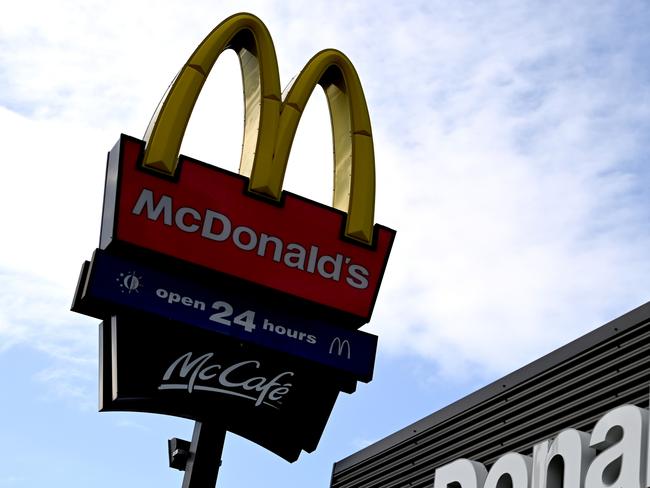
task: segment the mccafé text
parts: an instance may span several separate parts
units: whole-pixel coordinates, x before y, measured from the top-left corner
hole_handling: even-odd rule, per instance
[[[283,399],[290,391],[292,383],[286,381],[295,375],[290,371],[285,371],[271,377],[259,373],[261,362],[256,360],[248,360],[229,365],[225,365],[215,362],[213,353],[207,353],[200,355],[196,355],[192,352],[187,352],[176,359],[167,369],[163,375],[162,382],[158,388],[162,390],[185,390],[190,394],[196,391],[213,392],[246,399],[252,401],[256,407],[263,405],[278,409]]]

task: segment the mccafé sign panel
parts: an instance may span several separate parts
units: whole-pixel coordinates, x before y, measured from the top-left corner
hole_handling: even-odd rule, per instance
[[[373,241],[368,246],[344,236],[345,213],[286,192],[278,203],[272,203],[247,192],[248,179],[204,163],[182,157],[174,180],[141,169],[145,143],[124,135],[109,156],[101,247],[107,249],[120,244],[129,244],[286,293],[355,316],[360,324],[365,323],[371,315],[394,235],[392,231],[376,225]]]
[[[278,62],[270,35],[263,23],[251,14],[236,14],[218,25],[196,49],[172,82],[141,140],[123,134],[108,155],[99,250],[82,267],[72,309],[101,320],[100,410],[129,410],[183,416],[241,435],[294,462],[302,451],[314,451],[339,392],[354,393],[357,381],[371,381],[378,337],[357,330],[370,320],[396,232],[374,222],[375,176],[373,140],[367,106],[357,73],[347,57],[330,48],[313,55],[285,93],[280,90]],[[245,102],[244,130],[239,175],[180,154],[181,143],[195,103],[216,60],[226,48],[235,51],[240,60]],[[334,145],[333,203],[332,208],[282,190],[287,163],[301,115],[317,84],[323,89],[329,105]]]
[[[200,330],[188,335],[184,324],[146,315],[120,315],[102,323],[100,329],[100,411],[132,411],[160,413],[209,422],[217,419],[223,427],[268,449],[289,461],[296,461],[302,449],[310,453],[316,448],[339,391],[353,392],[355,382],[332,374],[328,369],[289,355],[278,356],[268,349],[216,336],[212,331]],[[159,337],[154,348],[151,342],[152,334]]]

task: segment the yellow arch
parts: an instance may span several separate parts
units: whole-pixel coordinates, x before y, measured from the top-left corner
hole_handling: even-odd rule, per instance
[[[197,99],[214,64],[224,50],[233,49],[239,56],[244,87],[245,109],[244,139],[239,172],[249,173],[256,159],[266,154],[272,154],[280,110],[281,96],[278,67],[275,50],[270,34],[260,19],[250,14],[237,14],[230,17],[216,27],[199,45],[171,84],[161,103],[154,114],[145,135],[146,147],[143,165],[166,174],[174,174],[185,130]]]
[[[293,140],[303,111],[316,85],[320,84],[325,92],[330,111],[334,150],[334,184],[333,207],[349,212],[346,224],[346,235],[366,243],[371,243],[374,218],[375,177],[374,154],[370,121],[366,102],[358,75],[349,59],[340,51],[330,49],[319,52],[311,59],[296,79],[282,104],[279,126],[272,163],[255,166],[251,175],[251,190],[279,199]]]
[[[279,200],[289,155],[301,115],[316,85],[320,84],[325,92],[330,111],[334,144],[334,207],[347,212],[345,235],[361,242],[371,244],[374,219],[375,182],[374,153],[369,116],[364,95],[357,73],[347,57],[337,50],[322,50],[310,60],[295,81],[283,102],[280,97],[279,73],[275,50],[268,30],[258,18],[250,14],[236,14],[218,25],[197,48],[170,86],[150,123],[145,136],[147,142],[143,165],[166,174],[174,174],[184,132],[199,94],[212,67],[222,52],[229,48],[235,50],[239,56],[244,87],[245,107],[244,139],[239,172],[250,177],[249,190]]]

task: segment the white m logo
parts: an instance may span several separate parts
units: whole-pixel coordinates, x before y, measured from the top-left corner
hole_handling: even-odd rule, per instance
[[[351,347],[349,341],[346,339],[342,340],[337,336],[332,342],[329,349],[329,354],[332,354],[335,347],[336,346],[337,355],[342,357],[344,349],[345,349],[347,353],[347,359],[350,359],[351,355]]]

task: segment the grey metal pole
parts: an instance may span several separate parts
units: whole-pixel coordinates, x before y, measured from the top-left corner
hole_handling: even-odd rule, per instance
[[[182,488],[215,488],[219,469],[221,462],[221,458],[226,432],[225,428],[210,423],[200,422],[197,421],[194,427],[190,449],[185,470],[185,474],[183,479]]]

